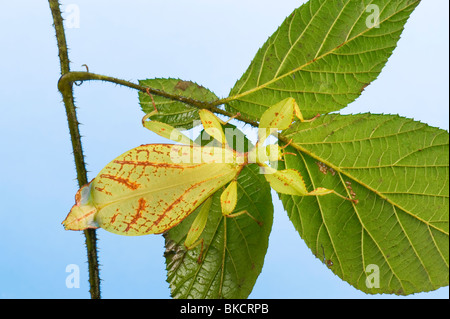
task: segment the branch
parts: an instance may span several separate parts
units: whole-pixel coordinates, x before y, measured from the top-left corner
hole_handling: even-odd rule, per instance
[[[152,94],[172,100],[181,102],[199,109],[206,109],[212,112],[234,118],[255,127],[258,127],[258,122],[241,115],[237,115],[217,107],[225,103],[226,99],[219,100],[212,102],[206,102],[170,93],[157,89],[145,86],[142,86],[128,81],[112,77],[88,72],[69,72],[62,75],[58,83],[58,87],[60,91],[65,90],[72,86],[74,82],[83,81],[102,81],[109,82],[134,89],[146,93],[148,91]]]
[[[79,124],[77,117],[73,94],[73,87],[72,84],[59,88],[63,97],[63,101],[65,106],[75,163],[79,188],[88,183],[86,167],[82,148],[81,137],[79,130]],[[89,270],[90,293],[92,299],[100,299],[100,283],[96,233],[94,229],[89,229],[84,231],[86,242]],[[67,47],[62,16],[58,0],[49,0],[49,5],[51,10],[56,36],[58,46],[61,71],[61,75],[70,74],[69,60]]]

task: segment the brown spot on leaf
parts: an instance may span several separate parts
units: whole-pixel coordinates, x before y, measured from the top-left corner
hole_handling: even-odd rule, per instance
[[[190,86],[194,83],[188,81],[184,81],[180,80],[180,82],[179,80],[175,87],[176,91],[178,89],[184,91]]]
[[[321,162],[316,162],[316,163],[319,168],[320,172],[324,174],[325,176],[329,171],[334,177],[336,173],[336,171],[334,169],[329,167],[325,164]]]

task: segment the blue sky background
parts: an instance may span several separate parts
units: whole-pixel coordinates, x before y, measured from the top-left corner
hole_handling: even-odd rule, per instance
[[[74,202],[74,194],[78,190],[65,113],[56,84],[59,77],[59,63],[51,16],[47,1],[0,1],[0,298],[89,298],[84,237],[81,233],[64,231],[61,222]],[[226,97],[231,87],[247,68],[257,50],[282,22],[302,1],[237,0],[101,1],[63,1],[63,5],[76,4],[80,10],[80,28],[66,29],[72,70],[84,70],[81,64],[87,64],[91,72],[115,76],[135,82],[139,79],[159,77],[175,77],[196,82],[214,91],[218,96]],[[393,55],[381,75],[358,99],[341,113],[397,113],[448,130],[449,125],[448,68],[449,53],[448,36],[448,0],[422,1],[413,14]],[[334,275],[309,251],[288,219],[278,199],[275,203],[275,220],[264,267],[250,298],[405,298],[386,296],[370,296],[358,291]],[[106,83],[93,82],[74,88],[90,180],[113,158],[137,145],[163,141],[140,126],[141,113],[136,91]],[[103,298],[169,298],[169,289],[165,279],[162,236],[122,237],[98,230]],[[80,266],[81,288],[68,289],[65,284],[69,263]],[[448,298],[449,290],[445,287],[433,292],[413,295],[407,298]]]

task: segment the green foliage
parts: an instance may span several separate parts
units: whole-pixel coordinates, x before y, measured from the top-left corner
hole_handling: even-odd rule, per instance
[[[296,100],[306,118],[310,118],[319,113],[324,114],[342,109],[357,98],[361,93],[379,74],[396,46],[408,17],[420,1],[416,0],[376,0],[372,1],[350,0],[344,1],[310,0],[292,13],[259,50],[245,73],[237,82],[230,92],[227,105],[230,111],[237,111],[257,120],[267,108],[285,98],[292,97]],[[368,4],[377,6],[380,10],[379,27],[372,27],[370,10],[366,12]]]
[[[327,114],[343,108],[355,100],[380,73],[394,50],[408,19],[420,0],[310,0],[291,14],[259,50],[247,70],[231,90],[229,97],[219,100],[213,92],[192,82],[175,79],[152,79],[140,81],[139,101],[144,112],[159,111],[150,119],[164,123],[152,124],[163,137],[174,131],[166,126],[189,128],[199,120],[199,108],[209,116],[209,111],[232,115],[250,124],[281,123],[279,139],[286,147],[279,169],[288,169],[271,182],[279,192],[296,187],[289,181],[302,179],[297,192],[286,192],[305,196],[279,194],[289,218],[314,255],[319,258],[338,276],[356,288],[368,293],[408,294],[436,289],[449,284],[449,133],[413,120],[394,115],[357,114],[353,115]],[[185,205],[192,208],[179,225],[156,229],[165,232],[167,277],[173,298],[244,298],[248,297],[262,269],[273,218],[273,206],[269,184],[257,165],[246,163],[237,178],[237,205],[234,211],[246,211],[262,224],[244,214],[230,219],[222,214],[220,197],[229,179],[215,189],[206,223],[200,217],[203,243],[188,251],[184,244],[188,233],[202,206]],[[379,286],[368,285],[367,278],[374,264],[379,271]],[[219,126],[211,116],[202,126],[216,138],[223,141],[223,134],[213,134],[211,129]],[[285,117],[283,100],[289,101],[298,121],[291,126],[293,114]],[[175,185],[180,177],[176,176],[160,184],[161,189]],[[164,211],[171,217],[180,215],[169,207]],[[281,106],[268,113],[263,113],[278,102]],[[197,139],[196,143],[204,145],[212,141]],[[145,88],[152,88],[153,94],[144,93]],[[253,146],[246,140],[246,152]],[[258,134],[265,138],[270,130]],[[239,130],[237,139],[245,138]],[[199,171],[196,177],[209,174]],[[216,107],[224,103],[225,109]],[[194,236],[190,244],[199,238]],[[323,115],[311,121],[318,114]]]
[[[244,167],[237,180],[238,186],[238,199],[235,211],[246,210],[259,221],[260,225],[245,214],[234,218],[228,218],[223,216],[220,204],[220,196],[225,188],[219,191],[214,195],[207,223],[202,235],[204,240],[203,249],[199,246],[192,250],[187,251],[184,245],[185,239],[191,225],[201,208],[200,207],[177,226],[165,233],[166,245],[166,252],[167,280],[170,285],[172,296],[176,298],[223,298],[232,299],[248,297],[262,269],[268,246],[268,240],[273,221],[273,207],[270,188],[263,175],[259,174],[259,166],[252,164]],[[244,141],[244,149],[248,151],[252,146],[242,133],[229,123],[226,128],[236,130],[235,138],[227,134],[229,145],[236,145],[231,139]],[[199,137],[195,142],[211,146],[214,142],[203,132],[203,140]],[[203,262],[199,265],[198,258],[201,252],[203,256]]]
[[[151,117],[152,120],[163,122],[177,128],[192,128],[193,124],[198,125],[200,119],[198,113],[198,109],[180,101],[173,100],[163,97],[155,95],[151,96],[145,93],[139,92],[139,99],[142,110],[147,114],[154,110],[153,101],[159,113]],[[204,102],[211,102],[218,99],[215,94],[202,86],[190,81],[185,81],[178,79],[168,79],[159,78],[155,79],[139,80],[140,85],[154,88],[165,92],[179,95],[188,98]]]
[[[290,218],[303,239],[317,257],[322,258],[322,245],[327,259],[333,261],[332,272],[359,289],[371,293],[385,293],[406,294],[432,290],[448,285],[449,244],[448,240],[449,196],[448,164],[449,138],[447,132],[409,119],[391,115],[340,115],[334,114],[321,117],[311,123],[299,123],[286,131],[283,135],[292,141],[289,151],[297,155],[286,155],[285,167],[300,170],[310,190],[320,185],[355,198],[360,202],[356,204],[334,197],[304,197],[280,195]],[[368,289],[365,283],[366,266],[376,264],[380,269],[380,287]]]
[[[238,200],[236,211],[246,210],[262,223],[261,226],[246,215],[233,218],[224,217],[221,212],[220,201],[221,190],[215,194],[208,218],[207,224],[202,236],[204,240],[203,255],[203,261],[200,265],[197,261],[202,248],[198,245],[194,250],[186,251],[183,244],[189,228],[196,216],[199,209],[188,217],[179,225],[170,230],[165,236],[166,240],[166,251],[165,255],[168,274],[167,277],[173,298],[224,298],[231,299],[248,297],[261,271],[268,246],[268,241],[273,219],[273,206],[271,197],[270,188],[262,175],[258,174],[259,167],[255,165],[245,166],[238,178]]]
[[[323,116],[309,123],[298,123],[282,133],[280,139],[286,143],[290,142],[283,167],[299,171],[305,180],[308,192],[322,186],[355,200],[351,201],[335,196],[296,196],[279,194],[292,222],[315,256],[323,260],[334,273],[358,289],[370,293],[408,294],[436,289],[448,285],[449,244],[448,239],[449,202],[448,153],[448,132],[397,116],[363,114],[346,116],[335,114]],[[295,98],[305,119],[341,109],[356,99],[379,74],[396,46],[405,23],[420,1],[328,1],[312,0],[292,13],[257,53],[249,68],[238,81],[225,100],[227,109],[233,113],[238,111],[248,118],[259,119],[267,108],[289,97]],[[236,291],[226,294],[208,286],[213,277],[198,274],[213,261],[201,266],[194,263],[194,257],[189,258],[190,267],[185,261],[185,251],[172,241],[177,231],[184,235],[194,215],[183,221],[184,230],[172,229],[166,238],[168,277],[174,297],[242,297],[249,294],[240,294],[238,277],[225,284]],[[365,10],[370,3],[380,9],[379,27],[368,26],[367,22],[371,13]],[[379,267],[380,287],[372,287],[365,282],[372,265]],[[195,278],[210,278],[207,285],[198,285]],[[220,223],[216,220],[206,227],[217,228]],[[224,219],[218,211],[214,214],[218,220]],[[217,268],[223,257],[214,261]],[[221,237],[221,247],[225,246]],[[182,242],[182,235],[177,242]]]

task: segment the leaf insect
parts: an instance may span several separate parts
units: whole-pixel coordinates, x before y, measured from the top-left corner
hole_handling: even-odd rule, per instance
[[[227,142],[222,126],[227,124],[206,109],[199,110],[200,118],[205,131],[222,146],[199,146],[178,130],[170,125],[155,121],[147,121],[149,117],[156,113],[156,109],[143,118],[143,126],[163,137],[182,144],[152,144],[139,146],[124,153],[105,166],[90,183],[80,188],[75,197],[76,202],[63,222],[65,230],[83,230],[89,228],[102,228],[110,232],[121,235],[134,236],[163,233],[178,224],[202,204],[204,204],[192,224],[185,241],[186,248],[191,249],[204,242],[199,239],[205,227],[211,203],[211,196],[219,190],[226,186],[220,198],[223,216],[231,218],[246,215],[258,222],[253,216],[246,211],[235,212],[237,200],[237,178],[244,167],[251,163],[256,163],[261,167],[265,177],[273,189],[280,193],[301,196],[320,196],[333,193],[347,200],[352,200],[332,190],[321,188],[308,191],[300,172],[294,169],[276,170],[265,163],[283,159],[283,148],[275,144],[264,146],[264,142],[272,133],[289,128],[295,117],[304,123],[312,120],[304,120],[297,104],[293,98],[287,98],[267,109],[262,115],[258,131],[258,140],[254,148],[245,153],[236,152]]]

